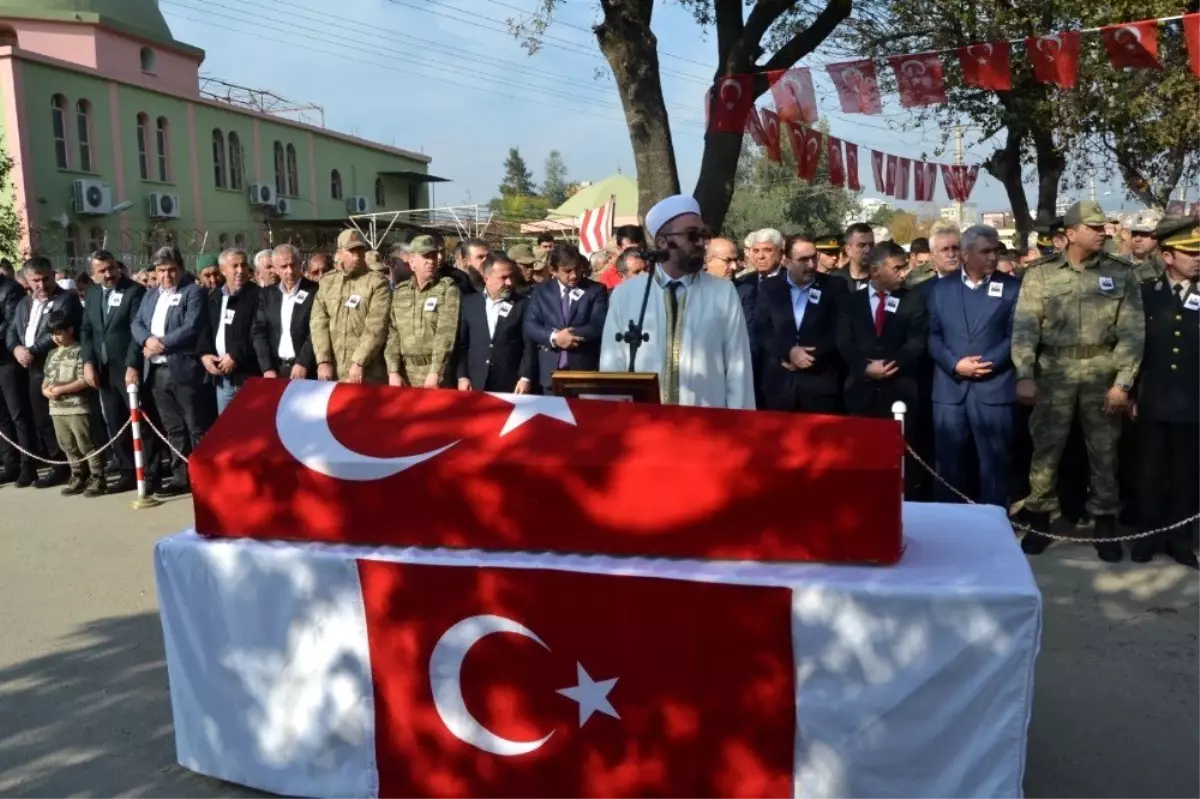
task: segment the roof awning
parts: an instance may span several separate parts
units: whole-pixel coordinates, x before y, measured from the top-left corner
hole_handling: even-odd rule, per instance
[[[383,171],[378,174],[398,178],[420,183],[452,182],[450,179],[424,173],[408,170],[393,170],[389,171]]]

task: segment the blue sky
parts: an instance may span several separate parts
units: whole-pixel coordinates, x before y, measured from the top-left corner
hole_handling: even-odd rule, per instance
[[[537,6],[535,0],[261,0],[159,0],[175,37],[207,51],[202,74],[240,85],[270,90],[295,102],[323,106],[327,127],[431,155],[431,171],[452,181],[437,188],[437,205],[485,203],[495,195],[508,147],[517,145],[539,181],[545,156],[552,148],[562,151],[572,180],[599,180],[619,170],[634,176],[633,159],[615,85],[588,27],[597,15],[597,0],[569,0],[562,4],[541,51],[530,57],[507,31],[505,21]],[[677,3],[659,2],[654,21],[677,161],[684,191],[694,188],[703,147],[703,97],[715,63],[715,42]],[[870,160],[861,147],[876,148],[907,157],[932,156],[941,139],[937,129],[901,131],[908,114],[887,96],[883,116],[843,115],[824,69],[812,69],[822,114],[834,135],[859,144],[861,181],[870,185]],[[1002,186],[982,172],[972,198],[981,210],[1008,209]],[[1102,185],[1097,189],[1105,209],[1131,208],[1119,188]],[[981,161],[992,149],[967,135],[966,163]],[[805,63],[825,64],[818,50]],[[948,202],[939,186],[937,204]],[[952,153],[935,159],[951,161]]]

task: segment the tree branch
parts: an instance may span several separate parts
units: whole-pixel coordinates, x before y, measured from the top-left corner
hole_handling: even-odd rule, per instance
[[[851,12],[853,7],[853,0],[831,0],[809,26],[796,34],[775,53],[760,69],[766,71],[780,70],[789,68],[818,47]],[[760,2],[755,9],[764,4]]]
[[[744,53],[738,53],[744,33],[741,0],[714,0],[715,21],[718,61],[715,79],[741,71],[737,69],[730,69],[731,56],[744,56]]]

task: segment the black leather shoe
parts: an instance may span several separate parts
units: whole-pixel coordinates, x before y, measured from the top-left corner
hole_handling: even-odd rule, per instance
[[[43,489],[61,485],[69,479],[70,471],[62,467],[54,467],[46,475],[36,480],[33,484],[35,488]]]
[[[20,474],[19,468],[0,470],[0,485],[16,482],[19,478]]]
[[[34,485],[38,478],[36,472],[31,469],[26,471],[22,471],[15,483],[15,488],[26,488]]]
[[[1195,570],[1200,570],[1200,561],[1197,556],[1186,544],[1169,542],[1166,547],[1166,551],[1167,555],[1180,564]]]
[[[1147,563],[1152,561],[1157,549],[1156,543],[1152,537],[1136,540],[1131,548],[1130,561],[1137,563]]]
[[[1045,535],[1039,533],[1049,533],[1050,523],[1050,514],[1046,512],[1028,512],[1029,524],[1033,531],[1027,532],[1021,541],[1021,550],[1028,555],[1039,555],[1051,544],[1051,539]]]
[[[121,473],[119,477],[107,487],[106,492],[111,494],[114,493],[122,493],[132,491],[136,489],[137,485],[135,475],[128,473]]]
[[[1097,541],[1094,545],[1099,558],[1104,562],[1113,563],[1120,562],[1123,558],[1123,550],[1120,543],[1108,540],[1116,536],[1116,518],[1112,515],[1096,515],[1095,520],[1095,537]]]
[[[164,484],[155,492],[155,496],[160,497],[172,497],[179,496],[190,493],[190,486],[185,484],[179,484],[173,481]]]

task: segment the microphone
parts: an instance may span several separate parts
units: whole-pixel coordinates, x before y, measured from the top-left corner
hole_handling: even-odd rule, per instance
[[[639,250],[638,255],[649,264],[662,263],[670,259],[672,250],[678,249],[678,245],[669,241],[666,249],[661,250],[651,249]]]

